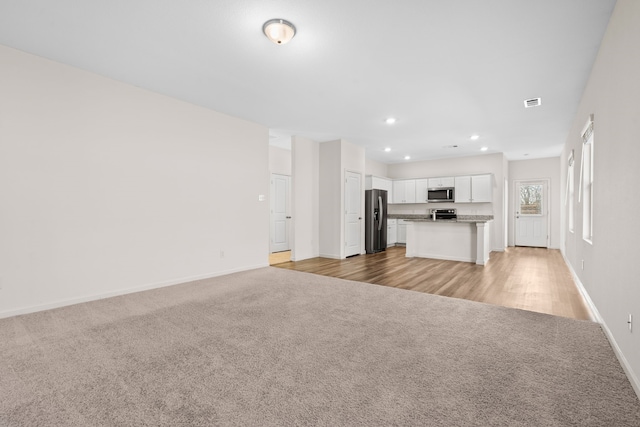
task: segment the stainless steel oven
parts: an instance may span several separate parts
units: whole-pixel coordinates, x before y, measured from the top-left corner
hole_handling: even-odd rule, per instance
[[[435,221],[440,220],[446,220],[453,221],[457,220],[457,209],[431,209],[430,214],[431,218]]]

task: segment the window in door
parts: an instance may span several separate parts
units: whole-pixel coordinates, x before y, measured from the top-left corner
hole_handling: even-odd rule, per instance
[[[541,184],[532,184],[528,185],[520,185],[520,215],[541,215],[543,211],[542,200],[543,189]]]

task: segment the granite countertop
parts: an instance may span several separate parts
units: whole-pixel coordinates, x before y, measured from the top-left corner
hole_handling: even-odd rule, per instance
[[[434,221],[429,215],[423,214],[389,214],[388,217],[390,219],[401,219],[419,222],[428,222],[451,223],[485,223],[493,220],[493,215],[458,215],[457,219],[441,219]]]

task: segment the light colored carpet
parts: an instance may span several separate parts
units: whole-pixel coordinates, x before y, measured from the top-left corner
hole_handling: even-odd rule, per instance
[[[598,324],[274,268],[257,270],[38,313],[0,320],[0,426],[169,426],[254,425],[332,425],[513,426],[640,426],[640,404]]]

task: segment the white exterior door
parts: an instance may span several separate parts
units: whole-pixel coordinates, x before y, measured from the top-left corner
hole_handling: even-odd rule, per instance
[[[362,202],[361,175],[357,173],[346,171],[345,176],[345,257],[356,255],[361,253],[361,206]]]
[[[548,190],[548,186],[546,181],[531,181],[529,182],[516,182],[515,188],[516,192],[515,197],[515,246],[548,247],[548,198],[547,194]]]
[[[271,215],[270,252],[278,252],[290,250],[289,236],[290,208],[290,177],[285,175],[272,174],[271,183]]]

